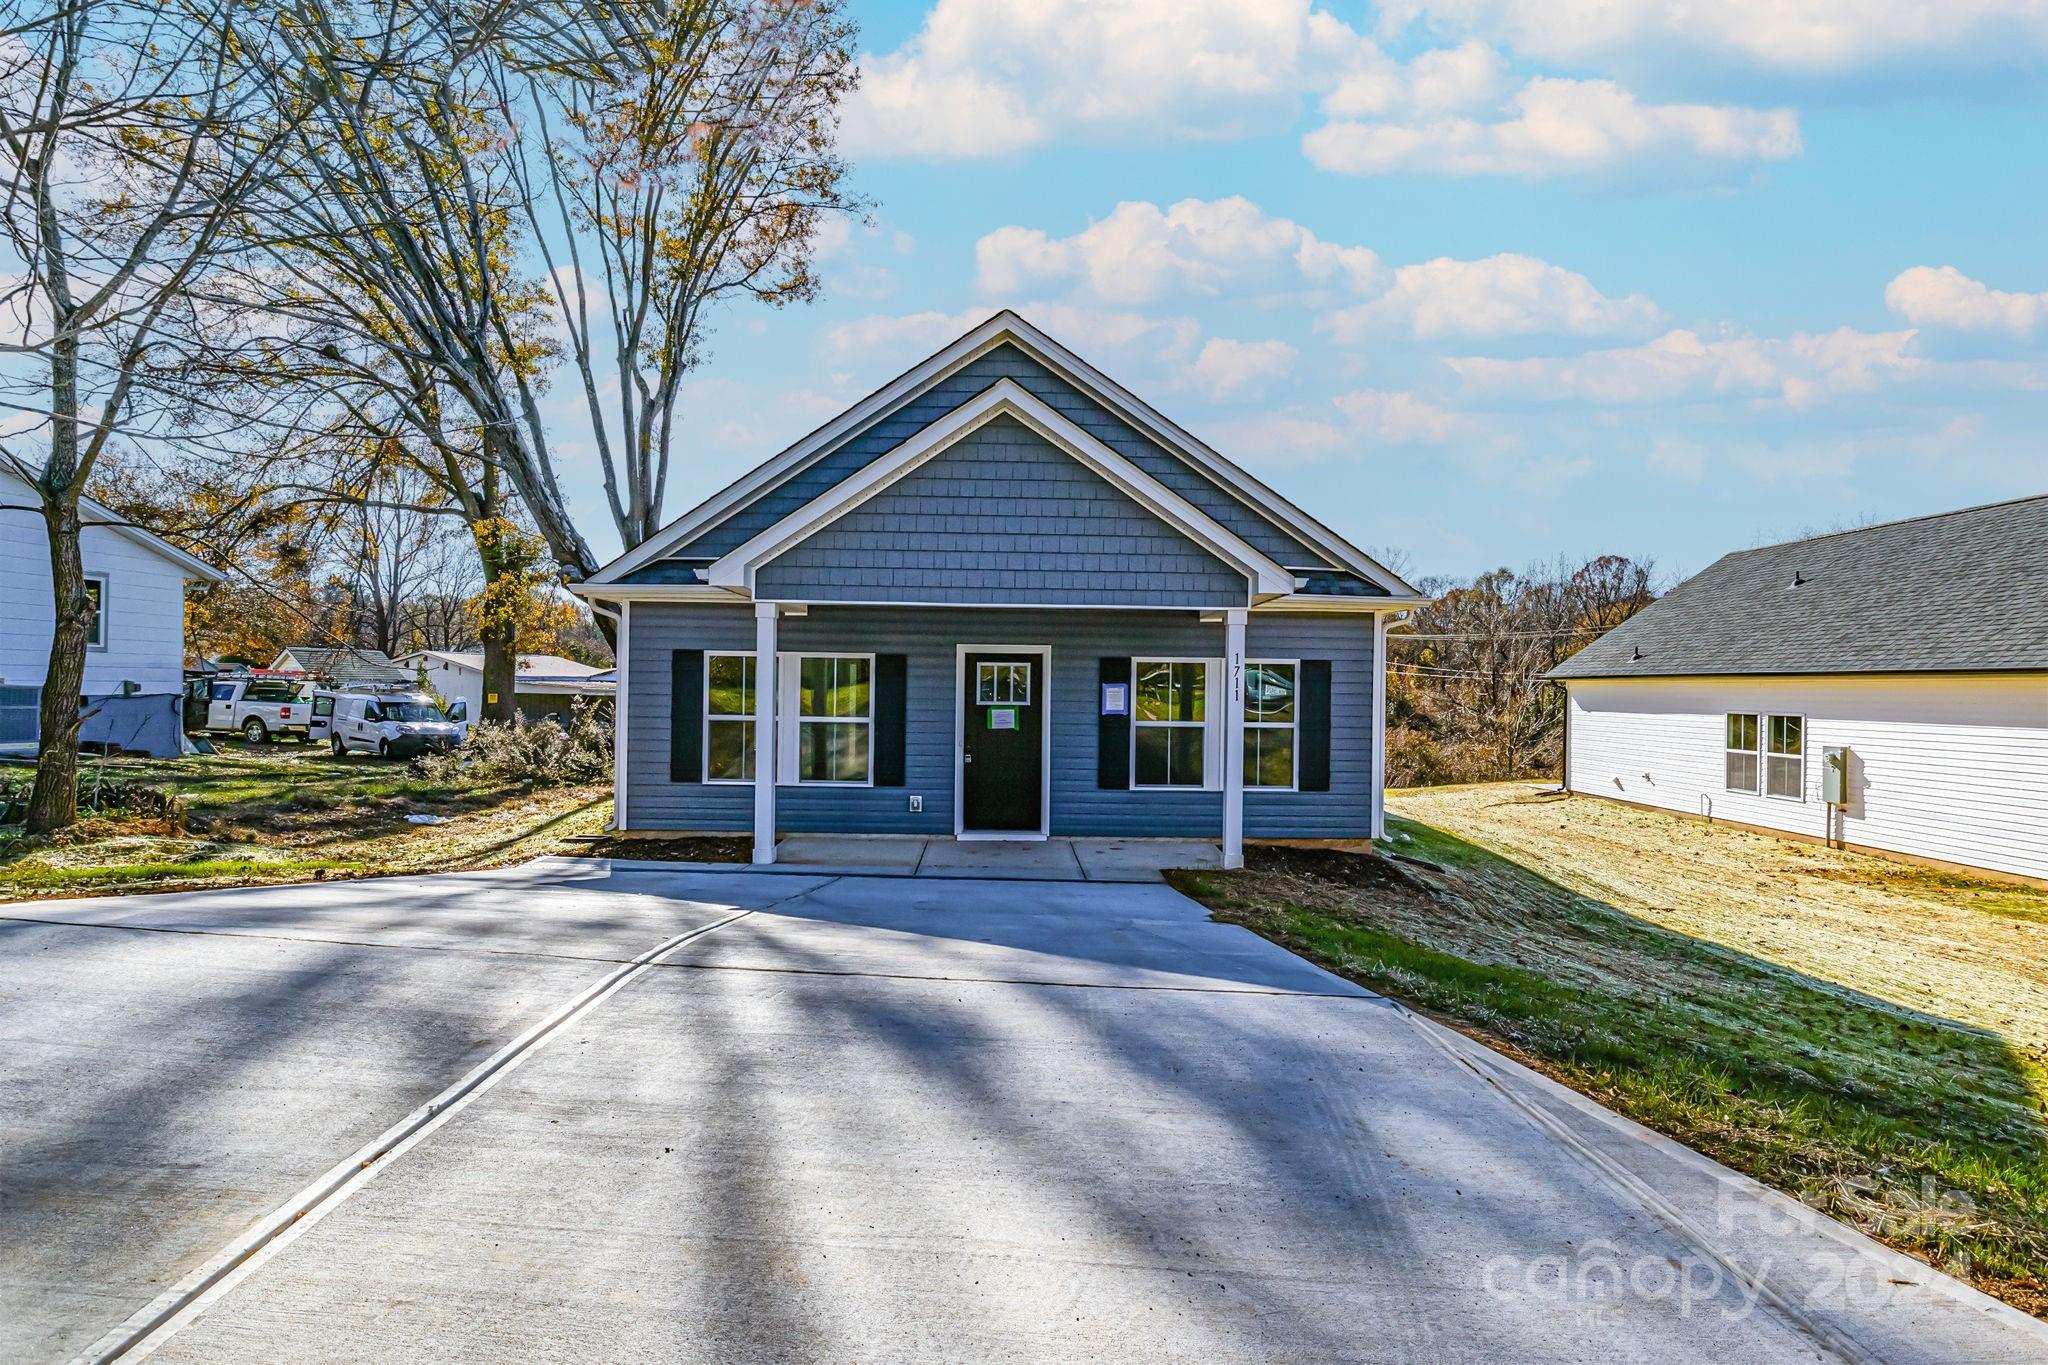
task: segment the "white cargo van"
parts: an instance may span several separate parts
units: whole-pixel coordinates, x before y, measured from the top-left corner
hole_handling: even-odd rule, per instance
[[[429,751],[444,752],[461,744],[464,735],[463,716],[446,714],[432,696],[418,691],[322,690],[315,692],[311,706],[310,739],[327,738],[336,756],[365,751],[385,757],[402,757]],[[458,700],[455,711],[465,710]]]

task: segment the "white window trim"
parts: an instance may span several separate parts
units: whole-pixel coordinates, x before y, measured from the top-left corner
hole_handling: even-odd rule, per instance
[[[1251,769],[1246,767],[1244,790],[1248,793],[1293,793],[1299,791],[1300,729],[1300,697],[1301,659],[1258,658],[1245,660],[1247,670],[1268,666],[1290,666],[1294,669],[1295,687],[1294,720],[1286,722],[1254,720],[1247,714],[1242,723],[1247,733],[1257,729],[1286,730],[1292,733],[1290,780],[1287,785],[1256,785],[1251,780]],[[1249,686],[1245,696],[1249,700]]]
[[[110,647],[110,633],[111,583],[109,574],[88,572],[81,575],[84,581],[99,584],[99,606],[94,618],[98,631],[99,639],[93,640],[89,635],[87,646],[89,650],[105,651]]]
[[[963,841],[1043,841],[1049,838],[1052,779],[1052,734],[1055,718],[1051,672],[1053,652],[1050,644],[969,643],[956,643],[954,704],[953,817],[954,838]],[[1044,704],[1040,710],[1041,745],[1040,756],[1040,824],[1036,831],[969,830],[964,825],[965,785],[965,727],[970,683],[966,660],[973,654],[1034,654],[1040,657]]]
[[[876,654],[853,651],[777,651],[777,785],[817,788],[870,788],[874,786],[873,716]],[[867,661],[870,681],[869,712],[865,717],[801,716],[797,713],[801,690],[800,665],[806,659],[861,659]],[[867,777],[858,781],[800,779],[798,772],[800,726],[806,721],[813,723],[862,724],[869,728]]]
[[[1763,795],[1767,788],[1764,755],[1766,739],[1766,718],[1763,712],[1732,712],[1723,714],[1723,791],[1754,796]],[[1727,785],[1727,757],[1732,754],[1747,754],[1757,760],[1755,786],[1746,788]],[[1728,719],[1736,716],[1749,716],[1755,723],[1756,747],[1747,750],[1731,748],[1727,742]]]
[[[753,713],[722,714],[714,717],[708,708],[711,685],[711,666],[714,658],[731,657],[754,660],[757,651],[717,649],[704,651],[703,674],[700,684],[703,710],[700,739],[700,769],[704,785],[720,785],[750,788],[755,785],[753,778],[715,778],[711,776],[710,732],[713,721],[730,722],[755,722]]]
[[[1808,733],[1807,720],[1803,713],[1762,713],[1760,717],[1759,736],[1760,764],[1759,774],[1760,792],[1767,800],[1801,803],[1806,801],[1805,769]],[[1773,719],[1798,721],[1801,741],[1800,751],[1797,755],[1781,754],[1773,755],[1770,746],[1769,722]],[[1773,757],[1781,759],[1795,758],[1798,762],[1799,772],[1796,795],[1782,795],[1771,792],[1769,765]]]
[[[1187,793],[1202,791],[1221,791],[1223,787],[1222,758],[1224,720],[1222,707],[1211,703],[1225,692],[1224,659],[1196,656],[1133,655],[1130,706],[1130,791]],[[1203,690],[1205,715],[1203,721],[1142,721],[1138,714],[1137,677],[1144,664],[1200,664],[1204,666]],[[1200,785],[1142,784],[1137,781],[1137,740],[1140,726],[1147,728],[1200,728],[1204,731],[1203,754],[1203,781]]]

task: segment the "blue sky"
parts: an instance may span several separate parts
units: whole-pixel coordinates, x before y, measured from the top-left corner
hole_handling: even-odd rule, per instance
[[[1727,550],[1820,529],[2048,491],[2048,100],[2048,19],[2032,0],[1725,0],[1709,7],[1637,0],[1417,0],[1385,7],[1272,0],[946,0],[861,5],[864,84],[844,125],[857,188],[876,202],[873,221],[831,233],[823,254],[826,300],[780,312],[744,307],[719,317],[666,508],[672,516],[999,306],[1013,306],[1362,546],[1398,548],[1418,576],[1620,551],[1689,573]],[[614,545],[588,468],[569,480],[601,554]]]

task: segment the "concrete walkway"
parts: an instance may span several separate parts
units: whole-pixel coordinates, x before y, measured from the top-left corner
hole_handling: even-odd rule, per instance
[[[792,869],[842,875],[900,875],[959,878],[1157,883],[1164,869],[1219,867],[1222,851],[1212,840],[1055,838],[1040,840],[978,840],[909,836],[853,836],[805,834],[784,836],[777,848],[778,863]]]
[[[0,1360],[61,1359],[130,1342],[171,1362],[391,1359],[1359,1361],[2028,1361],[2048,1358],[2042,1326],[1207,913],[1164,886],[778,875],[558,859],[488,873],[0,906]]]

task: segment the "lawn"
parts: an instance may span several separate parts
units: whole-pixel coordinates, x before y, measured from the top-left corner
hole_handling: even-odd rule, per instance
[[[1618,1110],[2038,1314],[2048,1315],[2048,892],[1959,877],[1520,785],[1396,793],[1386,848],[1404,861],[1312,850],[1253,849],[1245,872],[1173,874],[1217,912],[1355,980],[1428,1011]]]
[[[96,778],[147,782],[176,792],[182,820],[119,815],[85,818],[75,829],[49,839],[28,838],[18,826],[0,828],[0,901],[129,891],[182,889],[452,870],[502,864],[546,853],[575,851],[567,837],[600,833],[610,816],[609,788],[453,785],[424,778],[410,765],[361,756],[337,758],[325,750],[295,745],[247,745],[233,740],[214,754],[171,760],[128,759],[86,760],[86,786]],[[439,823],[412,823],[407,816],[438,816]]]

